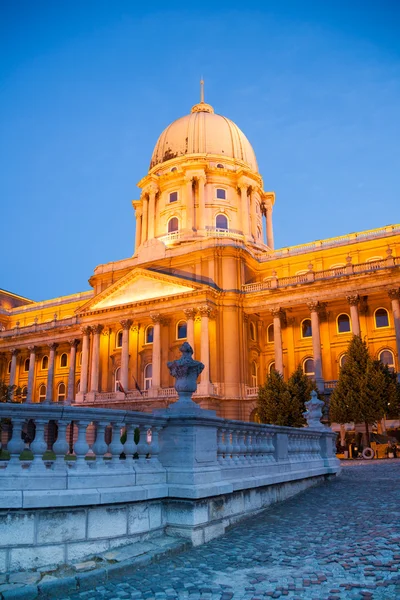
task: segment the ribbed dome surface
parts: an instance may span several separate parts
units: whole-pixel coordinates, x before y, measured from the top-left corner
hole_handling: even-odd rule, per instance
[[[192,108],[191,114],[182,117],[175,121],[166,128],[160,136],[153,152],[150,168],[171,159],[187,155],[200,154],[208,154],[220,156],[222,162],[224,157],[229,157],[242,161],[254,171],[258,171],[256,158],[253,150],[248,140],[242,131],[230,119],[214,113],[210,105],[203,103],[199,103]]]

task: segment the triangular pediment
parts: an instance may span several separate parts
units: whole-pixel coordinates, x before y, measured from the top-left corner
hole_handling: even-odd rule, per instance
[[[85,312],[95,310],[99,310],[126,305],[138,302],[171,296],[179,295],[183,293],[192,292],[200,287],[199,285],[183,282],[176,277],[136,268],[113,284],[88,302],[85,306],[81,307],[79,312]]]

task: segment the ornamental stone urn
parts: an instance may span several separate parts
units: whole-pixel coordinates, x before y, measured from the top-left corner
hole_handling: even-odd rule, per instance
[[[178,400],[174,404],[174,409],[183,408],[190,408],[197,409],[201,408],[192,400],[192,395],[197,389],[197,379],[204,368],[204,364],[192,358],[193,350],[188,342],[184,342],[180,348],[182,355],[178,360],[168,362],[167,366],[171,374],[175,379],[175,388],[178,393]]]

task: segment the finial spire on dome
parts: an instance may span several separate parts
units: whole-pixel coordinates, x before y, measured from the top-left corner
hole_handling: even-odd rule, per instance
[[[200,83],[200,102],[203,103],[204,103],[204,82],[203,78],[201,78]]]
[[[212,106],[204,102],[204,82],[203,78],[201,78],[200,83],[200,103],[197,104],[192,107],[191,112],[192,113],[201,112],[214,113],[214,110]]]

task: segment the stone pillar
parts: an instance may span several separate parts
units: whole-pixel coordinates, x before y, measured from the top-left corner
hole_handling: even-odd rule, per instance
[[[199,176],[197,180],[198,182],[198,217],[196,223],[196,228],[202,231],[205,227],[205,193],[206,175],[202,176]]]
[[[16,385],[16,380],[17,362],[17,358],[20,352],[20,350],[12,347],[11,352],[11,365],[10,376],[9,385],[12,386]],[[14,391],[12,391],[10,395],[10,400],[13,401],[14,395]]]
[[[194,213],[193,190],[193,183],[192,179],[193,179],[191,175],[187,175],[185,178],[186,186],[186,227],[189,231],[193,230]]]
[[[250,200],[251,218],[251,233],[254,239],[254,241],[257,241],[257,218],[256,203],[255,190],[253,187],[251,190]]]
[[[282,339],[281,322],[281,318],[283,318],[285,314],[280,307],[276,309],[271,309],[271,314],[273,317],[274,339],[275,368],[275,370],[284,375],[283,360]]]
[[[135,253],[136,253],[141,244],[142,224],[142,210],[138,208],[136,208],[136,221],[135,242]]]
[[[143,197],[143,203],[142,222],[141,241],[142,245],[148,238],[148,233],[147,235],[148,229],[148,199],[145,195],[145,197]]]
[[[29,360],[28,387],[27,395],[26,399],[26,403],[33,403],[34,381],[35,368],[36,352],[36,346],[29,346],[28,349],[30,353]]]
[[[397,288],[388,290],[388,294],[391,301],[396,340],[398,363],[398,369],[400,372],[400,288]]]
[[[121,363],[120,379],[123,390],[126,392],[128,391],[129,383],[129,334],[130,328],[132,324],[132,320],[122,320],[120,323],[123,329],[122,336]]]
[[[268,247],[273,250],[274,248],[273,223],[272,225],[272,213],[273,211],[272,206],[267,206],[266,211],[266,225],[267,243]]]
[[[70,405],[75,402],[75,395],[76,363],[76,350],[80,340],[74,339],[69,341],[70,346],[69,365],[69,369],[67,391],[66,404]]]
[[[89,354],[89,350],[90,336],[91,328],[88,326],[82,328],[83,337],[82,344],[82,353],[81,370],[80,391],[82,394],[86,394],[88,390],[88,376]]]
[[[318,390],[322,392],[324,391],[324,383],[322,371],[321,341],[320,336],[320,323],[319,314],[324,309],[324,305],[313,301],[307,304],[311,315],[312,337],[313,353],[314,367],[315,379]]]
[[[48,346],[50,350],[49,357],[48,369],[47,386],[46,393],[45,404],[49,404],[53,402],[54,380],[54,375],[55,357],[56,349],[59,345],[56,343],[50,343]]]
[[[155,392],[160,387],[161,383],[161,329],[162,315],[158,314],[151,314],[150,316],[153,322],[154,329],[152,355],[152,387]]]
[[[358,304],[359,306],[360,299],[358,295],[352,295],[345,297],[350,307],[350,312],[352,331],[353,335],[360,336],[361,332],[360,330],[359,315]]]
[[[157,188],[154,184],[149,189],[149,195],[148,218],[148,239],[153,239],[155,236],[155,203]]]
[[[248,185],[243,183],[239,185],[241,195],[241,205],[242,223],[243,235],[248,236],[249,234],[249,219],[248,198],[247,194],[248,190]]]
[[[99,324],[98,325],[92,326],[91,330],[93,334],[92,345],[91,377],[90,392],[99,392],[99,372],[100,350],[100,334],[103,329],[103,325]]]
[[[194,352],[194,342],[195,344],[194,335],[194,320],[196,313],[196,309],[192,308],[187,308],[189,309],[184,309],[183,313],[184,312],[187,319],[187,341],[190,345]]]
[[[200,355],[201,361],[204,365],[204,368],[201,374],[200,379],[199,393],[204,394],[209,394],[211,389],[210,382],[210,366],[209,321],[212,311],[210,307],[206,305],[198,307],[198,311],[201,317],[201,344]]]

